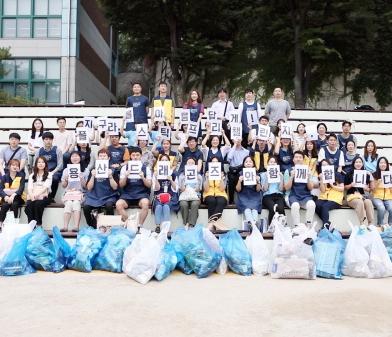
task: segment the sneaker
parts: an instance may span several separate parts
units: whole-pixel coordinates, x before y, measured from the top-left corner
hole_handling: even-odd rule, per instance
[[[155,232],[155,233],[159,234],[161,232],[160,225],[156,225]]]

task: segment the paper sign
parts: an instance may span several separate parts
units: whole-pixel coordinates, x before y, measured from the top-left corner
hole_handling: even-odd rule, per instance
[[[159,129],[159,133],[161,137],[162,140],[171,140],[171,128],[167,126],[160,126]]]
[[[120,132],[120,128],[119,128],[116,120],[114,119],[107,119],[107,131],[110,136],[115,135],[113,136],[118,136]]]
[[[213,121],[217,119],[217,113],[213,110],[208,110],[207,113],[207,117],[208,121]]]
[[[153,110],[154,117],[154,121],[163,121],[165,120],[165,116],[164,109],[163,107],[154,107]]]
[[[183,109],[180,114],[180,124],[188,124],[190,121],[190,109]]]
[[[268,182],[269,184],[276,183],[280,183],[281,179],[280,174],[280,166],[278,165],[270,165],[268,166],[267,167],[267,176]]]
[[[67,165],[68,171],[68,182],[71,182],[80,181],[80,173],[81,171],[80,164],[69,164]]]
[[[209,162],[208,165],[208,179],[214,181],[219,181],[222,179],[221,170],[222,166],[220,162]]]
[[[188,133],[189,137],[193,137],[198,138],[199,130],[199,123],[197,122],[190,121],[188,124]]]
[[[148,124],[146,123],[142,123],[144,124],[137,124],[136,127],[137,139],[140,140],[147,140],[148,142],[149,137],[148,128]]]
[[[265,125],[260,125],[259,123],[257,133],[257,139],[267,141],[269,140],[271,132],[270,129],[270,127]]]
[[[335,167],[332,165],[325,165],[320,168],[322,168],[323,182],[326,184],[333,184],[335,181]]]
[[[157,179],[160,180],[166,180],[171,173],[170,171],[171,171],[170,165],[171,165],[170,161],[158,161],[157,166]]]
[[[128,123],[133,123],[134,121],[134,116],[133,107],[127,107],[125,113],[125,122]]]
[[[80,127],[76,128],[76,142],[79,144],[88,144],[89,142],[88,129],[84,127]]]
[[[128,179],[141,179],[140,174],[140,173],[142,170],[142,162],[140,161],[133,161],[133,160],[127,162],[127,171],[129,171]]]
[[[229,123],[232,124],[241,123],[241,120],[239,111],[238,110],[236,111],[232,111],[229,116]]]
[[[297,183],[307,183],[308,181],[308,173],[309,167],[306,165],[295,165],[295,169],[294,167],[295,172],[294,181]]]
[[[105,132],[103,131],[107,131],[107,117],[98,117],[97,121],[98,131],[100,133]]]
[[[95,177],[98,179],[104,179],[109,177],[109,160],[96,160],[95,163],[95,169],[96,173]]]
[[[232,140],[241,139],[242,139],[242,124],[240,123],[230,124],[231,138]]]
[[[390,171],[381,171],[381,177],[382,183],[384,188],[391,188],[392,186],[392,172]]]
[[[193,183],[197,183],[197,165],[185,165],[185,171],[184,169],[185,179],[185,183],[188,184]]]
[[[91,135],[93,133],[94,129],[94,124],[95,118],[93,117],[84,117],[83,121],[83,125],[86,129],[87,127],[88,134]]]
[[[244,168],[243,170],[244,186],[255,185],[256,185],[256,169],[254,168]]]
[[[213,120],[210,122],[211,130],[211,135],[216,135],[221,136],[222,134],[222,120]]]
[[[311,126],[306,126],[306,139],[312,141],[316,141],[318,140],[318,136],[317,127],[316,125],[309,125]]]
[[[366,182],[367,178],[367,171],[365,170],[354,170],[353,179],[353,186],[359,188],[363,188],[367,186]]]
[[[291,125],[290,125],[287,123],[282,123],[281,126],[280,137],[283,139],[292,139],[292,130]]]
[[[257,110],[247,110],[247,119],[248,125],[253,126],[258,124],[258,114]]]

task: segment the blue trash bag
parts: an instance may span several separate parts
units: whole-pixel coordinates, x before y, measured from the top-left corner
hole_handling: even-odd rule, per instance
[[[388,228],[387,230],[381,233],[381,237],[386,248],[388,252],[388,254],[391,260],[392,260],[392,228]]]
[[[175,249],[173,243],[169,242],[167,242],[164,247],[159,264],[154,276],[158,281],[162,281],[164,279],[169,276],[169,275],[176,267],[178,261]]]
[[[31,233],[32,235],[28,241],[25,255],[28,261],[34,268],[38,270],[42,270],[50,272],[54,272],[54,267],[56,260],[56,256],[54,246],[52,241],[46,232],[42,227],[38,227]]]
[[[32,234],[30,233],[20,238],[16,239],[11,249],[1,262],[0,265],[0,276],[17,276],[29,274],[34,273],[36,270],[30,265],[25,256],[27,244]]]
[[[315,259],[316,269],[316,275],[320,277],[332,279],[342,279],[342,270],[344,259],[344,253],[346,244],[341,235],[339,231],[335,230],[331,232],[325,228],[320,230],[318,236],[314,242],[313,246],[313,250]]]
[[[136,233],[125,228],[121,227],[112,227],[105,244],[95,260],[94,269],[101,270],[118,273],[122,272],[123,255],[125,250],[132,242],[136,234]]]
[[[177,259],[177,263],[176,268],[183,272],[184,274],[189,275],[193,273],[192,269],[185,259],[184,252],[183,254],[182,247],[177,239],[181,237],[184,233],[186,231],[184,227],[180,227],[173,233],[171,238],[171,242],[176,253]]]
[[[94,260],[104,245],[106,240],[106,236],[97,230],[91,227],[84,227],[79,231],[76,242],[70,262],[68,265],[68,268],[78,271],[85,272],[91,272],[94,264]]]
[[[240,235],[237,230],[233,229],[225,234],[221,235],[219,240],[220,244],[223,249],[225,259],[230,269],[234,272],[241,275],[248,276],[252,274],[252,263],[251,256],[248,250],[244,241]]]
[[[54,272],[60,272],[65,270],[69,262],[72,255],[72,249],[68,243],[66,242],[57,226],[53,226],[53,243],[55,251],[56,260],[53,269]]]
[[[209,245],[206,242],[203,236],[203,226],[197,225],[196,227],[180,233],[176,236],[176,240],[181,247],[181,250],[184,256],[185,260],[192,269],[195,274],[200,278],[206,277],[215,271],[219,266],[222,256],[217,252],[211,249]]]

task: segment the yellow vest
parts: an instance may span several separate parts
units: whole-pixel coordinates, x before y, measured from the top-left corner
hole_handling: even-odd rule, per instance
[[[226,191],[221,191],[220,188],[220,181],[209,180],[209,189],[207,193],[206,190],[203,194],[203,198],[205,198],[209,196],[213,196],[217,197],[220,196],[225,198],[228,199],[228,197]]]
[[[165,120],[166,122],[172,124],[174,120],[173,111],[173,103],[172,99],[165,98],[163,106],[164,110]],[[161,99],[157,98],[159,99],[154,99],[153,103],[153,107],[162,107],[162,103]]]
[[[15,177],[15,178],[11,184],[7,183],[4,184],[4,189],[7,189],[18,190],[20,186],[21,182],[21,177]],[[21,196],[22,200],[26,201],[26,194],[24,191]]]
[[[324,200],[333,201],[341,205],[342,205],[344,194],[344,192],[342,191],[338,191],[330,187],[328,188],[326,188],[325,192],[321,192],[320,190],[320,194],[319,198],[320,200]]]
[[[316,174],[317,158],[309,158],[309,157],[305,155],[304,160],[304,165],[305,165],[309,166],[309,170],[312,175],[314,175]]]
[[[254,154],[254,158],[256,170],[258,171],[260,168],[261,164],[261,160],[260,156],[261,152],[257,151]],[[270,153],[263,153],[263,160],[264,168],[266,168],[268,166],[269,154]]]
[[[385,188],[382,186],[381,179],[379,179],[376,183],[376,187],[374,191],[372,193],[374,198],[384,200],[392,200],[392,189],[390,188]]]

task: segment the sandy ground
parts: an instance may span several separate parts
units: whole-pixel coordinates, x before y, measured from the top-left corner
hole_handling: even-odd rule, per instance
[[[143,287],[123,274],[114,274],[95,271],[89,274],[67,271],[60,274],[39,272],[33,275],[11,278],[0,278],[0,336],[38,336],[42,337],[73,336],[164,336],[177,337],[222,336],[227,337],[250,336],[310,336],[314,337],[333,336],[339,337],[350,336],[361,337],[392,336],[392,279],[371,280],[347,278],[341,281],[319,279],[315,281],[295,280],[274,280],[267,277],[244,277],[229,273],[223,276],[215,274],[206,279],[198,279],[194,276],[186,276],[177,271],[162,282],[152,281]]]

